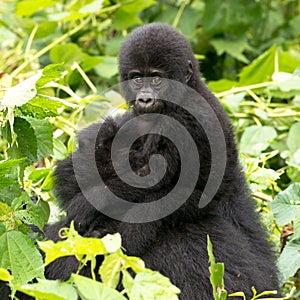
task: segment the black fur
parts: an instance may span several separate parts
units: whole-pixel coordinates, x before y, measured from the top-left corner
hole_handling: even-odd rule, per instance
[[[141,257],[146,262],[146,266],[159,271],[170,278],[173,283],[181,289],[180,299],[191,300],[212,300],[212,288],[209,281],[207,246],[206,242],[208,233],[213,243],[216,260],[225,263],[225,287],[229,292],[244,291],[250,298],[252,285],[259,291],[279,289],[274,261],[266,234],[260,225],[253,201],[250,197],[243,173],[239,164],[237,151],[231,126],[223,108],[201,80],[197,62],[186,39],[170,26],[159,24],[151,24],[139,28],[129,35],[120,52],[120,72],[121,82],[128,80],[128,72],[132,69],[145,69],[152,67],[164,70],[169,78],[185,84],[189,60],[192,64],[194,72],[186,84],[199,93],[199,101],[206,101],[216,114],[222,126],[226,141],[227,159],[225,174],[221,185],[212,202],[202,210],[197,207],[211,168],[211,153],[207,138],[201,126],[186,111],[178,106],[165,103],[161,113],[171,116],[182,123],[190,132],[198,148],[201,165],[199,178],[195,190],[184,205],[169,216],[153,222],[134,224],[114,220],[98,211],[85,199],[77,183],[74,173],[72,159],[68,158],[58,164],[56,171],[57,190],[62,206],[68,212],[65,221],[46,227],[46,237],[58,241],[57,231],[62,227],[70,225],[71,220],[75,220],[75,225],[78,231],[85,236],[101,237],[108,233],[120,232],[127,254]],[[110,158],[110,149],[112,141],[119,128],[137,114],[133,108],[121,117],[106,120],[99,131],[99,124],[93,125],[82,132],[79,137],[80,175],[89,174],[89,164],[85,156],[96,136],[95,156],[98,169],[107,187],[116,194],[131,202],[153,201],[167,194],[177,182],[181,165],[178,151],[171,141],[153,134],[139,139],[133,145],[130,154],[131,167],[136,173],[142,176],[149,173],[148,163],[150,155],[157,153],[164,155],[168,165],[166,174],[159,184],[150,189],[134,188],[122,182],[115,173]],[[46,268],[46,277],[53,279],[68,280],[70,273],[76,271],[78,265],[75,258],[67,257],[55,261]],[[199,110],[197,114],[213,129],[212,119]],[[86,183],[91,191],[96,185],[96,179]],[[90,276],[88,267],[82,270],[82,274]],[[110,199],[103,199],[98,197],[108,205]],[[185,149],[189,154],[189,148],[187,144]],[[118,207],[111,206],[112,211]]]

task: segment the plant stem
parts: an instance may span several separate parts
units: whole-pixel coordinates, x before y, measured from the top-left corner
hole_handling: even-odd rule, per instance
[[[60,37],[55,40],[44,48],[42,49],[30,58],[24,62],[16,69],[11,73],[12,78],[13,78],[29,65],[32,62],[46,53],[55,46],[68,38],[81,29],[91,20],[91,16],[90,16],[82,22],[77,26],[70,31],[66,33]]]
[[[233,89],[218,93],[215,94],[218,98],[233,94],[245,91],[262,88],[270,86],[277,84],[277,82],[273,81],[269,82],[267,82],[251,85],[242,87],[234,88]]]
[[[95,94],[97,93],[97,89],[90,79],[88,77],[81,67],[79,65],[77,62],[74,62],[73,66],[75,67],[80,74],[90,88],[93,92]]]

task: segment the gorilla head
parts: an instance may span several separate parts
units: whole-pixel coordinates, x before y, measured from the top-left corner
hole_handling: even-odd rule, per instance
[[[159,95],[167,91],[166,82],[162,79],[171,79],[187,85],[197,90],[199,78],[198,63],[193,54],[190,45],[184,37],[170,26],[164,24],[154,23],[139,28],[129,35],[122,47],[119,54],[120,74],[120,82],[131,80],[129,88],[130,92],[125,93],[126,100],[134,105],[134,109],[139,113],[159,112],[163,109],[164,103],[159,100]]]

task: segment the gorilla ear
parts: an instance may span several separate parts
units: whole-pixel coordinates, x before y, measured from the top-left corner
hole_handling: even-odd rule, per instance
[[[193,73],[193,66],[191,61],[189,59],[188,62],[188,70],[186,75],[185,76],[185,80],[187,84],[189,80],[190,80]]]

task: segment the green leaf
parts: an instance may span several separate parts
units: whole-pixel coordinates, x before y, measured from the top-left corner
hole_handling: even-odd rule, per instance
[[[12,281],[13,277],[13,276],[10,275],[10,274],[6,269],[0,268],[0,280],[5,281]]]
[[[131,268],[135,273],[139,273],[145,271],[145,264],[143,260],[138,257],[130,256],[123,255],[123,260],[125,261],[125,265],[124,268]]]
[[[246,94],[245,92],[240,92],[242,93],[231,94],[222,98],[221,102],[226,109],[230,112],[232,112],[234,113],[238,111],[240,103],[244,98]]]
[[[36,119],[28,117],[26,119],[31,125],[34,131],[37,143],[37,153],[38,159],[41,158],[48,156],[53,154],[53,136],[52,127],[51,123],[47,120]]]
[[[116,234],[108,234],[102,238],[101,239],[108,253],[112,253],[115,252],[121,248],[121,235],[118,233],[114,233]]]
[[[20,106],[28,102],[35,97],[37,92],[36,87],[36,83],[41,76],[41,73],[40,73],[33,76],[13,87],[7,90],[1,103],[2,105],[10,107]]]
[[[295,217],[300,210],[300,183],[292,183],[288,188],[281,192],[275,197],[274,201],[270,203],[271,208],[275,218],[278,224],[283,226],[289,223],[293,220],[295,219]]]
[[[114,253],[105,257],[103,262],[100,267],[99,272],[103,283],[112,288],[116,288],[120,280],[120,275],[122,264],[122,256],[118,253]]]
[[[45,253],[45,264],[47,265],[58,258],[66,256],[75,255],[79,257],[86,255],[86,260],[92,260],[96,255],[100,255],[109,254],[102,240],[97,238],[88,238],[80,236],[73,226],[65,232],[68,239],[55,243],[50,240],[48,241],[38,242],[39,246]],[[118,234],[114,235],[117,236]]]
[[[49,7],[54,5],[60,1],[58,0],[25,0],[23,1],[18,3],[16,9],[16,15],[28,17],[39,11],[43,10]]]
[[[49,82],[59,79],[62,77],[62,71],[61,73],[62,64],[60,63],[58,64],[51,64],[46,66],[43,70],[42,75],[36,83],[36,88],[39,89]]]
[[[254,182],[258,184],[260,188],[260,190],[264,190],[268,188],[272,188],[272,184],[280,177],[280,174],[275,171],[271,169],[263,168],[259,168],[258,170],[250,174],[248,178],[249,181]]]
[[[70,43],[68,44],[61,44],[54,46],[50,52],[50,58],[53,62],[58,63],[59,63],[63,62],[66,66],[67,67],[71,67],[74,62],[76,62],[79,64],[83,61],[82,51],[77,44]]]
[[[217,81],[211,81],[208,83],[208,87],[215,93],[219,93],[224,91],[229,90],[239,85],[238,84],[236,81],[232,81],[227,79],[221,79]]]
[[[104,57],[95,56],[91,56],[81,51],[83,50],[76,44],[70,43],[69,44],[59,45],[55,46],[50,52],[50,57],[52,61],[57,63],[64,62],[66,68],[70,68],[73,64],[75,62],[79,64],[85,72],[90,70],[104,61]]]
[[[47,177],[47,176],[51,171],[51,169],[35,169],[35,167],[28,177],[28,179],[34,181],[32,182],[37,182]]]
[[[26,157],[32,162],[36,161],[37,159],[37,139],[33,128],[30,123],[26,120],[22,118],[16,117],[14,121],[14,131],[17,135],[17,153],[18,157]]]
[[[115,290],[107,286],[102,283],[95,281],[89,278],[87,278],[83,276],[72,274],[72,279],[76,285],[78,290],[79,296],[84,300],[126,300],[126,298],[118,292]]]
[[[115,57],[105,57],[102,63],[101,63],[94,68],[97,74],[100,76],[104,78],[110,78],[115,75],[118,74],[118,65],[117,58]]]
[[[127,289],[128,285],[126,285],[126,289],[130,299],[137,300],[151,299],[162,300],[168,299],[173,300],[177,300],[178,298],[177,294],[179,294],[180,290],[170,282],[168,278],[160,274],[159,272],[152,271],[150,272],[142,272],[137,274],[134,279],[132,283],[133,283],[131,289],[128,291]]]
[[[22,284],[26,283],[36,277],[40,277],[43,278],[44,271],[43,262],[40,252],[36,249],[32,241],[25,235],[18,231],[11,231],[5,232],[0,238],[0,267],[8,269],[12,272],[13,279],[13,283]]]
[[[62,142],[58,139],[56,137],[53,141],[53,147],[54,145],[53,152],[53,157],[58,160],[62,160],[68,157],[70,154],[67,149],[63,142]]]
[[[278,263],[278,267],[280,272],[282,276],[282,282],[286,282],[290,277],[294,276],[297,271],[300,267],[300,239],[294,239],[290,241],[289,241],[284,248],[279,258]]]
[[[34,204],[30,197],[29,197],[27,193],[23,192],[20,197],[14,199],[11,206],[14,216],[16,219],[20,220],[26,224],[33,224],[37,226],[42,231],[45,224],[48,220],[49,215],[48,215],[43,211],[42,207],[37,204]]]
[[[300,149],[300,122],[297,122],[293,124],[289,131],[287,142],[288,147],[291,152],[294,153]]]
[[[96,13],[100,11],[102,7],[103,0],[96,0],[92,2],[91,3],[80,8],[79,12],[82,13],[86,14],[89,13]]]
[[[25,158],[21,158],[19,159],[10,159],[0,162],[0,177],[2,177],[6,175],[11,168],[18,167],[25,164],[27,159]]]
[[[22,115],[32,117],[38,119],[43,119],[47,117],[54,117],[58,115],[58,109],[59,109],[65,106],[62,102],[56,100],[52,100],[45,98],[44,99],[41,95],[34,98],[27,103],[19,107],[19,109]]]
[[[152,0],[141,1],[143,0],[130,1],[122,0],[121,2],[122,4],[120,8],[114,13],[112,23],[113,28],[120,30],[124,30],[133,25],[142,23],[141,19],[138,17],[138,13],[156,3]]]
[[[235,40],[221,39],[220,38],[216,39],[212,39],[210,42],[214,47],[216,50],[218,55],[220,56],[224,53],[227,53],[238,60],[246,64],[250,62],[249,61],[245,55],[242,53],[247,50],[252,50],[245,36]]]
[[[27,284],[20,286],[15,286],[16,289],[30,296],[34,297],[38,299],[49,300],[77,300],[78,296],[76,291],[74,287],[69,283],[65,282],[61,282],[57,280],[49,280],[39,279],[37,283],[31,284]]]
[[[240,145],[240,150],[242,153],[246,153],[250,155],[257,156],[263,151],[267,149],[273,140],[277,137],[277,133],[275,129],[273,127],[269,126],[264,126],[252,125],[254,126],[247,127],[244,132],[241,138]]]
[[[224,278],[223,280],[224,274],[224,263],[216,263],[215,258],[213,252],[213,247],[211,242],[209,236],[207,236],[207,248],[209,259],[210,267],[209,265],[210,276],[210,280],[213,290],[214,299],[217,300],[226,300],[227,298],[227,292],[224,287]]]
[[[277,49],[276,44],[268,50],[262,54],[257,58],[249,65],[243,68],[242,72],[239,75],[240,78],[239,85],[240,86],[250,85],[272,80],[271,79],[275,69],[275,57]]]
[[[203,30],[206,36],[212,36],[218,34],[226,33],[227,35],[231,33],[235,35],[243,35],[248,27],[252,25],[256,19],[261,15],[260,6],[256,3],[252,1],[228,0],[229,1],[215,0],[205,0],[205,8],[202,20],[203,24]]]

